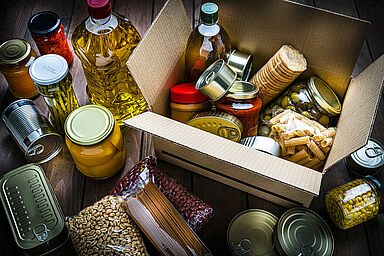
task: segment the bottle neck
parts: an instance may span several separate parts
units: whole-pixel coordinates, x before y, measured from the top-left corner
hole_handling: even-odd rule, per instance
[[[86,29],[90,32],[94,34],[100,35],[107,34],[113,31],[118,25],[118,21],[116,16],[112,13],[108,16],[108,17],[100,19],[96,19],[92,17],[88,18],[85,23]]]
[[[374,192],[377,198],[379,206],[379,213],[383,213],[384,211],[384,195],[382,190],[380,189],[379,184],[378,184],[369,178],[368,179],[367,177],[363,179],[374,189]]]
[[[220,27],[218,23],[218,19],[215,23],[207,23],[203,22],[200,18],[199,26],[198,24],[198,29],[199,33],[205,36],[213,36],[217,35],[220,31]]]

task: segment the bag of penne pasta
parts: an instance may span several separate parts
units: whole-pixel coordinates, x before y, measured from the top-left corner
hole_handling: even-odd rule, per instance
[[[290,110],[286,110],[272,118],[269,123],[271,131],[269,136],[275,140],[280,144],[282,151],[281,156],[287,160],[317,170],[321,169],[330,150],[336,133],[336,128],[333,127],[327,128],[321,124],[302,115]]]

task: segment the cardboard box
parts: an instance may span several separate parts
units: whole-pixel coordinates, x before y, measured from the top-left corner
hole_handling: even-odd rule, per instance
[[[175,121],[169,118],[169,98],[170,88],[183,80],[184,53],[191,27],[181,0],[169,0],[165,5],[144,38],[127,63],[151,110],[126,121],[127,125],[143,131],[152,134],[157,157],[249,193],[285,206],[301,205],[308,206],[313,198],[319,194],[322,179],[325,171],[337,162],[366,144],[370,134],[381,92],[384,70],[384,56],[377,60],[356,78],[350,78],[363,42],[368,22],[307,6],[280,0],[228,0],[218,1],[220,22],[232,39],[233,48],[254,54],[254,72],[258,69],[284,44],[290,44],[304,53],[309,65],[307,71],[301,75],[299,79],[305,79],[314,74],[326,80],[343,101],[343,108],[338,123],[334,144],[322,173],[264,153]]]

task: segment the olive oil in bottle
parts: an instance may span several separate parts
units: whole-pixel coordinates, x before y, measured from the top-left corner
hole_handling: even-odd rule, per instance
[[[111,7],[110,0],[87,0],[90,17],[86,18],[76,29],[72,37],[72,44],[75,52],[81,61],[86,79],[87,83],[87,94],[90,102],[94,104],[101,105],[109,109],[112,113],[121,126],[123,120],[139,114],[145,111],[147,107],[144,99],[126,65],[126,62],[141,39],[139,33],[130,21],[126,18],[111,12]]]
[[[218,59],[223,59],[226,53],[231,52],[231,44],[230,39],[225,29],[218,24],[219,17],[218,14],[218,6],[213,3],[206,3],[202,5],[200,13],[200,23],[192,32],[189,37],[186,52],[185,62],[186,66],[186,76],[187,82],[196,82],[204,70],[215,61]]]

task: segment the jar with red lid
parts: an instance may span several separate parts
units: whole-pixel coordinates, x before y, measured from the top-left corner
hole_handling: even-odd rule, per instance
[[[56,13],[48,11],[44,11],[35,14],[29,19],[28,23],[28,27],[31,33],[32,37],[36,44],[39,50],[41,55],[50,54],[56,54],[64,57],[68,64],[71,64],[73,60],[73,55],[70,49],[64,32],[64,28],[61,22],[60,18]]]
[[[252,83],[244,81],[236,81],[229,90],[227,94],[219,100],[215,102],[216,107],[217,111],[225,112],[233,115],[237,117],[242,121],[243,125],[243,129],[242,138],[253,136],[257,136],[257,130],[259,114],[262,105],[262,101],[258,96],[259,88]]]
[[[188,84],[183,84],[177,85],[171,88],[171,101],[170,105],[171,109],[171,118],[180,122],[186,123],[188,121],[195,115],[201,112],[210,110],[210,104],[207,99],[200,91],[196,89],[194,83],[190,83]]]

